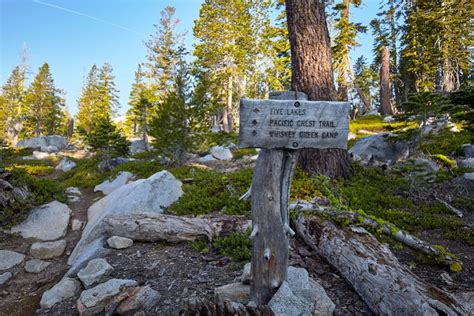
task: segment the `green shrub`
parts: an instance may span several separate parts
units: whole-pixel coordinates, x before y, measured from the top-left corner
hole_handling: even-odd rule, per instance
[[[12,169],[12,179],[11,183],[15,186],[21,187],[25,186],[29,188],[32,194],[30,201],[29,199],[30,204],[35,205],[39,205],[47,203],[56,200],[63,202],[67,201],[66,200],[65,194],[61,184],[54,180],[38,178],[30,175],[23,170],[16,169]]]
[[[252,244],[250,238],[250,230],[244,234],[240,233],[233,233],[226,237],[217,240],[213,242],[213,246],[217,248],[220,253],[238,262],[250,260],[252,252]]]
[[[71,170],[62,174],[58,175],[58,181],[60,181],[64,187],[71,187],[92,188],[104,181],[110,174],[109,172],[99,172],[97,166],[100,161],[99,157],[94,157],[86,159],[78,160],[73,160],[76,162],[77,166]]]
[[[7,170],[19,169],[24,171],[28,174],[34,176],[46,176],[51,174],[54,172],[54,168],[50,166],[40,165],[25,165],[15,164],[12,166],[7,168]]]
[[[240,196],[244,194],[251,184],[252,170],[248,168],[231,173],[224,174],[216,171],[186,167],[170,170],[178,179],[192,179],[191,183],[184,183],[183,188],[184,194],[179,200],[172,204],[168,210],[171,213],[179,215],[193,214],[197,215],[218,212],[222,210],[227,214],[237,215],[238,214],[247,214],[250,209],[250,201],[239,201]]]

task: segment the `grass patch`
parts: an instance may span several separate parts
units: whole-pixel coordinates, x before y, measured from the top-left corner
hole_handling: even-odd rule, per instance
[[[422,136],[419,147],[422,152],[429,155],[436,155],[438,154],[448,156],[463,156],[461,147],[463,144],[470,143],[474,143],[474,133],[468,130],[463,130],[459,132],[452,132],[448,130],[443,130],[436,134],[430,134]]]
[[[245,156],[253,156],[257,154],[257,152],[255,148],[240,148],[234,151],[233,150],[233,155],[234,159],[239,159]]]
[[[418,129],[419,125],[415,122],[409,122],[405,121],[386,123],[381,116],[373,115],[369,115],[360,117],[350,122],[349,131],[356,134],[357,138],[364,136],[368,134],[358,133],[359,130],[364,130],[375,133],[382,132],[402,133],[407,133],[410,131]]]

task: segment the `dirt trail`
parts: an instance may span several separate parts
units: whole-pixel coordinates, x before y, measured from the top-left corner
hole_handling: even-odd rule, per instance
[[[52,263],[47,268],[38,274],[28,273],[24,270],[24,263],[17,266],[10,270],[14,275],[6,284],[0,287],[0,315],[7,315],[11,316],[20,315],[33,315],[39,307],[39,302],[43,293],[60,280],[68,269],[67,264],[68,256],[75,246],[81,235],[81,230],[73,232],[69,224],[67,233],[65,237],[67,244],[65,253],[61,257],[45,260]],[[29,249],[31,245],[35,240],[31,239],[27,240],[20,237],[0,232],[0,249],[15,251],[26,255],[24,262],[33,258],[29,254]],[[87,218],[87,210],[101,194],[94,193],[92,189],[81,190],[83,195],[80,201],[68,204],[72,211],[71,220],[75,218],[85,222]]]

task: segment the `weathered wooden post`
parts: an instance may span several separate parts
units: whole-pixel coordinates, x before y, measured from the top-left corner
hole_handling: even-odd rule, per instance
[[[347,148],[349,102],[307,101],[307,96],[300,92],[284,92],[270,93],[270,100],[256,100],[242,99],[240,110],[240,147],[253,147],[262,148],[256,163],[251,190],[252,221],[253,225],[251,236],[253,248],[252,253],[252,267],[251,300],[257,305],[266,305],[287,276],[289,239],[294,233],[290,227],[288,217],[289,192],[292,174],[298,157],[299,149],[306,148]]]

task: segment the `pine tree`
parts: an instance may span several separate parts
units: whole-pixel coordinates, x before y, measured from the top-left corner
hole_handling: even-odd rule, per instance
[[[472,3],[467,0],[419,0],[407,3],[405,14],[405,26],[403,30],[400,69],[404,76],[405,85],[408,91],[414,92],[419,91],[433,91],[437,90],[446,92],[458,89],[462,85],[466,83],[466,79],[469,74],[469,49],[473,44],[473,37],[471,30]]]
[[[23,127],[23,122],[28,111],[27,105],[25,102],[26,97],[25,78],[25,67],[16,66],[9,77],[6,82],[2,87],[1,99],[2,99],[0,111],[0,126],[2,129],[0,132],[0,136],[7,138],[15,145],[18,140],[19,135]]]
[[[111,159],[128,153],[130,143],[120,133],[112,121],[110,116],[101,116],[94,121],[92,131],[86,135],[85,139],[90,148],[94,152],[109,165]]]
[[[372,93],[378,86],[378,76],[375,70],[367,64],[366,59],[361,55],[356,61],[354,65],[354,85],[356,89],[359,89],[358,95],[363,106],[367,112],[371,110],[375,100],[378,98]]]
[[[353,79],[353,73],[351,65],[349,53],[352,48],[358,45],[356,37],[359,32],[365,32],[366,28],[361,25],[362,24],[350,22],[350,6],[353,5],[357,7],[361,5],[361,0],[343,0],[335,6],[334,9],[339,16],[336,20],[335,27],[337,34],[334,39],[334,44],[332,48],[334,69],[337,74],[338,94],[338,100],[347,100],[348,98],[349,87]]]
[[[180,165],[184,161],[185,153],[192,147],[192,140],[190,136],[189,115],[188,104],[188,93],[187,89],[188,83],[188,70],[185,64],[182,62],[176,77],[173,91],[169,90],[163,99],[157,112],[152,117],[150,128],[150,135],[153,136],[153,143],[158,152],[171,159],[173,163]]]
[[[27,136],[35,136],[60,134],[63,121],[65,115],[64,110],[64,100],[61,96],[62,91],[55,87],[48,63],[43,63],[28,90],[26,101],[29,109],[25,123],[25,127],[24,134]]]
[[[82,89],[81,94],[78,100],[78,112],[76,116],[76,129],[80,135],[84,136],[92,130],[94,115],[92,114],[93,110],[98,102],[97,98],[98,74],[98,67],[94,64],[91,68],[87,76],[86,82]]]
[[[175,12],[175,8],[171,6],[167,6],[161,13],[159,24],[155,25],[156,31],[146,43],[148,51],[147,57],[148,61],[147,65],[148,75],[153,85],[153,90],[157,97],[163,96],[173,87],[174,79],[177,73],[177,68],[182,57],[186,54],[183,43],[183,38],[184,34],[178,33],[176,29],[180,21],[174,17]]]
[[[395,97],[395,102],[396,106],[400,106],[402,99],[402,82],[400,77],[399,64],[399,48],[400,20],[402,13],[403,5],[403,0],[383,0],[380,8],[380,12],[377,14],[378,18],[373,19],[370,24],[374,38],[374,59],[373,66],[378,69],[381,63],[381,51],[382,47],[389,47],[390,63],[390,77],[392,84],[392,93]]]
[[[240,96],[237,92],[238,87],[234,82],[246,80],[246,69],[251,65],[255,65],[251,58],[255,55],[255,40],[252,28],[252,20],[251,7],[247,1],[239,0],[207,0],[201,5],[199,16],[193,28],[194,34],[198,42],[195,46],[194,54],[197,59],[198,66],[208,72],[213,86],[212,91],[216,94],[212,96],[222,104],[222,123],[225,131],[232,131],[233,120],[238,120],[238,110],[236,101]]]
[[[145,144],[148,144],[149,123],[148,125],[150,111],[153,104],[153,97],[152,92],[148,85],[145,84],[144,80],[145,74],[141,69],[141,65],[138,65],[138,69],[135,73],[135,78],[130,95],[129,103],[130,107],[126,115],[126,125],[131,131],[130,133],[132,137],[139,137],[143,140]]]
[[[94,65],[93,65],[87,77],[86,84],[83,88],[81,95],[78,101],[79,110],[76,118],[77,122],[76,127],[80,135],[85,136],[93,131],[96,125],[95,122],[103,119],[107,119],[113,117],[119,107],[117,95],[118,91],[115,86],[114,77],[112,74],[113,69],[110,64],[106,63],[99,69]]]

